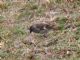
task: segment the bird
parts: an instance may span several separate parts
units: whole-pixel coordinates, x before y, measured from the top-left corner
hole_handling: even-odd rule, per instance
[[[48,21],[44,20],[46,21],[42,21],[38,22],[40,21],[34,23],[29,26],[29,30],[31,34],[33,32],[34,33],[38,33],[43,34],[44,37],[47,37],[47,33],[51,30],[55,31],[60,29],[61,28],[57,22],[54,21],[59,19],[59,17],[55,17],[51,20]]]
[[[47,23],[38,23],[31,25],[29,29],[30,33],[35,32],[33,33],[38,33],[43,34],[44,37],[48,37],[46,36],[48,32],[48,31],[52,29],[52,27]]]

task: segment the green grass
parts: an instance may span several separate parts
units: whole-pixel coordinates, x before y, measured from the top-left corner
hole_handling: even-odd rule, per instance
[[[80,7],[80,1],[78,0],[72,3],[73,2],[69,2],[69,3],[64,0],[50,0],[50,3],[48,7],[46,8],[45,6],[38,4],[37,0],[35,0],[28,2],[16,2],[18,1],[13,2],[9,0],[6,0],[4,4],[0,4],[0,58],[2,60],[54,60],[80,60],[80,13],[79,9]],[[35,21],[39,20],[38,21],[42,20],[41,21],[49,20],[48,21],[54,18],[54,16],[59,16],[59,18],[58,19],[53,22],[55,22],[59,25],[60,29],[58,30],[49,31],[48,36],[49,37],[45,38],[41,35],[43,34],[38,34],[34,33],[30,34],[28,29],[31,24],[34,23],[38,23]],[[57,12],[59,12],[59,14],[54,15],[54,11]],[[64,27],[68,25],[70,26],[66,28]],[[51,8],[53,10],[48,10]],[[2,41],[4,44],[1,43]],[[48,13],[51,12],[53,13]]]

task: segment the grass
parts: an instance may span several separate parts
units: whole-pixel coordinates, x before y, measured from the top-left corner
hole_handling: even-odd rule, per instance
[[[50,4],[49,4],[45,6],[38,4],[39,3],[35,0],[26,2],[26,3],[22,1],[23,2],[16,1],[14,2],[9,0],[5,0],[7,1],[0,3],[0,60],[54,60],[80,60],[80,13],[79,9],[80,7],[80,1],[78,0],[71,2],[72,1],[58,0],[50,0]],[[28,29],[31,24],[34,23],[38,23],[35,21],[48,21],[54,18],[54,16],[58,16],[59,18],[53,22],[56,22],[60,27],[60,29],[58,30],[49,31],[48,36],[49,37],[45,38],[40,34],[38,34],[34,33],[30,34]],[[54,12],[56,12],[58,13],[54,15]],[[47,8],[45,7],[48,6]]]

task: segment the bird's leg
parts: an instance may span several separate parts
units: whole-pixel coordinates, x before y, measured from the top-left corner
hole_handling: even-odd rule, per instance
[[[46,39],[47,37],[47,33],[44,33],[43,37],[44,36]]]

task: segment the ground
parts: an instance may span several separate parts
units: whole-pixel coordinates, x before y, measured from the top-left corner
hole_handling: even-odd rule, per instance
[[[23,0],[4,0],[2,1],[0,0],[0,60],[80,60],[80,1],[78,0],[45,0],[43,4],[42,1],[38,2],[40,0],[29,0],[31,1]],[[31,24],[44,21],[49,21],[55,19],[53,18],[58,17],[58,19],[53,21],[56,22],[60,27],[60,29],[56,30],[52,30],[48,32],[48,34],[47,38],[43,37],[42,34],[38,34],[34,33],[30,34],[29,32],[29,28]]]

